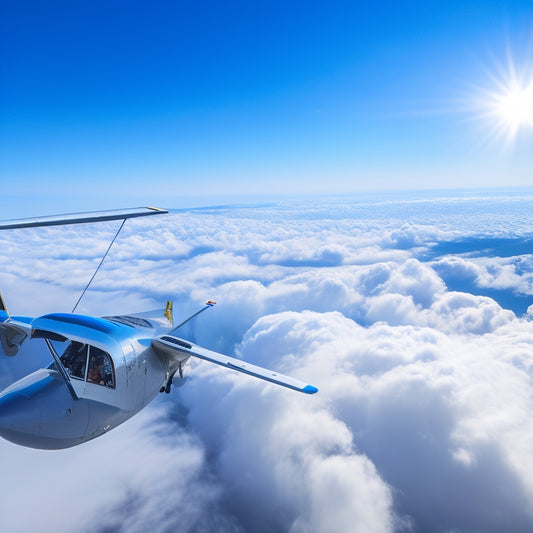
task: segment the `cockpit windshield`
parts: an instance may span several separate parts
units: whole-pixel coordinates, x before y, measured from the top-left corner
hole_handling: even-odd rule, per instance
[[[122,315],[118,316],[109,316],[103,317],[104,319],[112,322],[129,326],[137,328],[141,327],[144,328],[153,328],[152,324],[147,320],[139,317],[128,315]]]
[[[66,349],[61,357],[61,361],[69,374],[72,377],[83,380],[85,376],[87,359],[88,345],[80,343],[81,342],[72,341]]]

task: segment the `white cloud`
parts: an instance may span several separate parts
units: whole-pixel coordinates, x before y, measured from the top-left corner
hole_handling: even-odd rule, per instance
[[[188,385],[180,388],[180,398],[189,410],[189,419],[214,457],[213,463],[217,477],[225,487],[225,501],[249,531],[298,531],[321,532],[327,526],[328,531],[390,531],[394,520],[391,490],[382,480],[374,465],[354,448],[352,435],[344,423],[330,412],[326,398],[308,398],[268,385],[259,387],[242,376],[222,373],[219,369],[198,365]],[[281,348],[272,343],[273,336],[280,341],[275,332],[261,336],[266,344],[258,346],[257,338],[249,337],[240,348],[245,353],[249,343],[255,355],[266,356],[271,366],[282,368],[290,365],[278,363]],[[298,354],[297,365],[303,362]]]
[[[502,309],[492,298],[471,295],[466,293],[450,292],[445,294],[435,302],[425,314],[427,324],[446,332],[482,334],[492,332],[516,318],[512,311]]]
[[[318,314],[309,312],[274,315],[261,319],[247,335],[241,350],[245,357],[263,364],[276,364],[285,371],[298,371],[320,387],[320,401],[349,428],[356,450],[369,458],[393,490],[399,515],[409,514],[417,530],[435,529],[444,531],[449,529],[493,531],[510,530],[526,531],[531,526],[533,507],[529,471],[533,453],[528,445],[533,428],[528,418],[532,397],[530,377],[507,357],[508,350],[516,351],[514,336],[508,336],[512,328],[481,336],[446,335],[433,329],[408,326],[394,327],[384,324],[363,328],[339,314]],[[502,494],[500,479],[505,480],[506,493]]]
[[[169,419],[168,409],[160,405],[156,408],[150,407],[134,419],[116,429],[113,436],[108,435],[79,447],[57,452],[44,452],[17,447],[0,440],[2,460],[0,467],[3,488],[0,509],[3,529],[7,531],[50,531],[67,532],[75,530],[141,532],[149,530],[172,531],[178,523],[181,531],[217,530],[241,531],[231,516],[221,510],[218,504],[222,489],[208,472],[202,444],[196,438]]]
[[[499,258],[464,258],[451,256],[440,259],[434,265],[435,270],[444,277],[475,284],[477,287],[501,290],[508,290],[527,295],[533,295],[533,276],[530,269],[533,264],[533,258],[526,256]]]
[[[308,211],[268,208],[168,215],[155,220],[129,221],[81,306],[87,313],[106,314],[162,307],[166,299],[174,299],[176,320],[195,311],[206,298],[215,298],[219,305],[183,329],[183,334],[205,345],[230,354],[235,349],[245,359],[301,378],[319,387],[320,393],[309,398],[202,362],[192,363],[186,370],[187,378],[168,396],[160,396],[153,407],[101,439],[64,452],[38,452],[0,442],[1,463],[0,517],[8,530],[38,529],[43,519],[53,530],[182,531],[409,531],[529,531],[533,528],[532,437],[533,325],[486,297],[447,289],[442,279],[451,276],[483,286],[527,293],[531,284],[527,257],[509,258],[449,256],[424,263],[424,254],[436,241],[478,231],[483,223],[492,235],[499,227],[486,216],[466,220],[450,217],[450,206],[442,206],[442,219],[432,211],[409,223],[371,213],[365,219],[356,217],[348,204],[329,217],[319,205]],[[0,288],[14,312],[69,310],[113,234],[114,226],[105,225],[100,229],[78,227],[1,233]],[[39,513],[20,513],[29,501],[37,502]],[[64,500],[77,502],[65,518]]]

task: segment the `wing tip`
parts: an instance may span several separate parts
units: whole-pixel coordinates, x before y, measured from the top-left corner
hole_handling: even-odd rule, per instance
[[[307,394],[314,394],[318,392],[318,388],[315,387],[311,385],[308,385],[302,389],[302,393],[303,392]]]

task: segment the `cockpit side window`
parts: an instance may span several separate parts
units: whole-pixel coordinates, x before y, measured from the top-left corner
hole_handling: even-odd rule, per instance
[[[76,341],[72,341],[66,349],[61,357],[61,361],[70,376],[81,380],[85,379],[88,345]]]
[[[87,376],[87,382],[104,386],[111,388],[115,388],[115,381],[113,364],[110,355],[97,347],[90,346],[88,371]]]
[[[110,355],[106,352],[94,346],[92,346],[75,341],[71,341],[60,358],[63,365],[67,371],[70,377],[111,388],[115,389],[115,375],[113,363]]]

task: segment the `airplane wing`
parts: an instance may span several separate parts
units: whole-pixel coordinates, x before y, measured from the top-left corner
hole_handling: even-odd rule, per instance
[[[82,292],[72,311],[74,312],[97,273],[99,269],[125,223],[126,219],[168,213],[168,210],[154,207],[138,207],[140,208],[122,209],[68,214],[48,216],[36,217],[31,218],[0,221],[0,230],[65,225],[70,224],[91,223],[104,221],[123,220],[122,224],[116,233],[93,275]],[[0,320],[7,312],[4,302],[0,295]]]
[[[122,209],[68,214],[49,216],[35,217],[31,218],[0,221],[0,230],[6,229],[27,228],[45,226],[67,225],[68,224],[89,223],[101,221],[122,220],[129,218],[169,213],[167,210],[153,207],[138,207],[140,208]]]
[[[319,391],[313,386],[288,376],[219,353],[206,349],[174,336],[166,334],[152,340],[152,346],[158,352],[172,358],[173,357],[182,360],[192,356],[247,374],[260,379],[264,380],[301,392],[308,394],[313,394]]]

